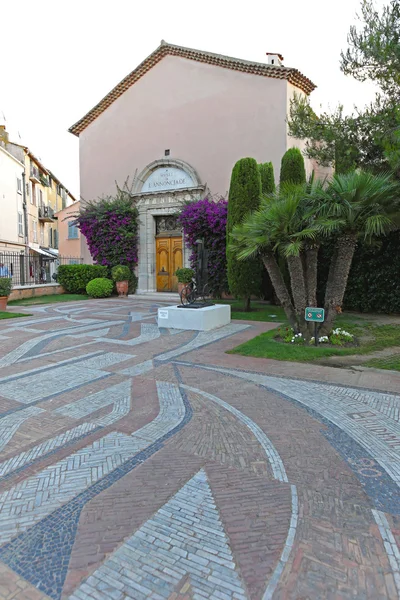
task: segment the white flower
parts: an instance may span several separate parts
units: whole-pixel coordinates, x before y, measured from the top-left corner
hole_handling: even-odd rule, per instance
[[[327,343],[329,342],[329,338],[326,336],[322,336],[318,338],[319,343]],[[315,341],[315,337],[312,337],[310,340],[310,344],[313,344]]]
[[[338,335],[341,336],[345,338],[353,339],[354,335],[340,328],[337,328],[332,331],[333,336],[334,335]]]

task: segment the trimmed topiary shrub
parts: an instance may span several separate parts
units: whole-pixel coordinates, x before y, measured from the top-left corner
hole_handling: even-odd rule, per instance
[[[6,277],[0,277],[0,296],[9,296],[11,292],[12,286],[12,278]]]
[[[193,269],[189,268],[178,268],[175,273],[177,277],[179,283],[187,284],[191,282],[195,276],[195,272]]]
[[[282,158],[280,176],[280,184],[287,183],[298,184],[302,184],[306,182],[306,175],[304,162],[304,158],[301,152],[298,148],[291,148],[286,151]]]
[[[113,289],[113,283],[110,279],[104,278],[96,278],[89,282],[86,287],[86,291],[88,295],[94,298],[102,298],[111,296]]]
[[[241,223],[246,215],[259,207],[261,194],[261,181],[260,172],[256,160],[252,158],[243,158],[238,161],[233,168],[230,185],[228,205],[227,228],[227,241],[229,245],[229,235],[235,225]],[[231,293],[235,296],[245,300],[244,311],[250,310],[250,299],[252,295],[259,296],[261,287],[261,276],[262,270],[260,258],[249,259],[244,261],[238,261],[232,253],[227,250],[228,280]]]
[[[138,283],[138,279],[134,272],[133,272],[129,266],[125,265],[117,265],[111,269],[111,277],[114,282],[121,281],[128,281],[128,294],[135,294],[137,287]]]
[[[131,270],[125,265],[115,265],[111,270],[111,276],[113,281],[116,282],[125,281],[129,281],[131,277]]]
[[[99,265],[73,264],[71,265],[62,265],[58,268],[57,279],[59,284],[63,286],[68,293],[85,294],[87,284],[92,280],[96,278],[107,277],[107,267]]]
[[[272,162],[265,162],[267,163],[262,163],[258,165],[260,173],[261,181],[261,190],[263,194],[269,194],[275,192],[275,183],[273,166]]]

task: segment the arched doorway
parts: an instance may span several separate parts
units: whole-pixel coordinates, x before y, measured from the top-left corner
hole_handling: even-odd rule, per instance
[[[178,288],[178,282],[175,274],[177,269],[183,266],[183,243],[182,232],[176,215],[169,216],[156,216],[156,288],[157,292],[177,292]]]
[[[176,217],[184,202],[199,199],[204,193],[204,187],[194,169],[183,161],[170,159],[156,161],[147,166],[136,179],[133,190],[134,196],[138,197],[138,204],[140,224],[139,235],[139,256],[138,273],[139,279],[138,292],[177,292],[177,280],[175,274],[177,268],[188,264],[188,258],[182,237],[182,232],[178,224]]]

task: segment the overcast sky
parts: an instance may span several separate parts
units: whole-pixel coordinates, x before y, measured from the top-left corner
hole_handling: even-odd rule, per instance
[[[361,84],[342,74],[339,68],[340,50],[346,47],[346,36],[360,6],[361,0],[244,0],[70,0],[0,0],[1,45],[0,56],[0,123],[4,121],[14,140],[26,144],[74,194],[79,195],[78,139],[67,130],[160,44],[161,38],[171,43],[261,62],[266,61],[266,51],[283,53],[285,66],[296,67],[319,86],[311,95],[313,108],[334,106],[341,101],[349,113],[355,103],[361,107],[372,98],[373,90],[369,84]],[[377,0],[379,6],[384,0]]]

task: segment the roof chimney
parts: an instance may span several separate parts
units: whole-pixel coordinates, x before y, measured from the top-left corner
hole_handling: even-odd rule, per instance
[[[9,140],[9,136],[7,131],[6,130],[6,126],[4,125],[0,125],[0,143],[2,142],[5,144],[7,144]]]
[[[266,52],[268,64],[273,65],[279,66],[283,66],[283,61],[284,59],[282,55],[278,53]]]

